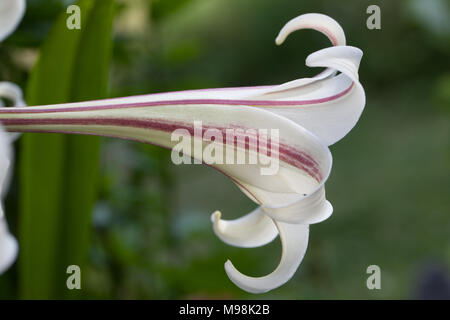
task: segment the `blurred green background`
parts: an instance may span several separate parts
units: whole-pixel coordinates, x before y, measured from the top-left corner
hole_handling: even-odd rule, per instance
[[[257,249],[240,249],[223,244],[213,233],[208,215],[219,208],[227,219],[239,217],[255,206],[230,180],[207,166],[174,166],[168,150],[136,143],[103,138],[97,147],[100,161],[95,176],[82,181],[94,196],[87,216],[89,232],[52,242],[59,249],[51,258],[41,255],[39,244],[22,241],[19,261],[0,278],[0,298],[167,299],[225,298],[326,299],[384,299],[450,297],[450,0],[367,1],[363,0],[334,1],[330,0],[125,0],[115,2],[108,97],[197,88],[275,84],[315,74],[319,71],[305,67],[304,60],[309,53],[330,45],[324,36],[314,31],[297,31],[280,47],[275,46],[274,40],[279,30],[288,20],[302,13],[317,12],[329,15],[338,21],[346,31],[347,43],[365,51],[359,74],[367,96],[366,108],[357,126],[341,141],[332,147],[333,169],[327,184],[327,197],[334,206],[334,215],[325,222],[311,226],[310,243],[304,260],[293,279],[280,288],[262,295],[247,294],[232,284],[224,273],[223,264],[229,257],[242,273],[258,276],[271,272],[279,262],[281,246],[278,239],[272,244]],[[0,79],[17,82],[25,91],[29,88],[34,65],[54,23],[72,1],[52,0],[29,0],[26,15],[17,32],[0,46]],[[62,251],[70,264],[70,253],[81,242],[86,242],[86,250],[79,252],[82,262],[82,289],[76,294],[45,288],[40,292],[37,285],[49,271],[44,266],[55,264]],[[39,215],[36,207],[35,222],[23,227],[24,205],[19,177],[24,169],[25,148],[16,142],[17,160],[13,184],[7,197],[5,209],[12,232],[21,240],[24,228],[40,234]],[[368,30],[366,8],[373,3],[381,7],[381,30]],[[373,263],[381,267],[381,290],[368,290],[366,268]],[[76,95],[67,95],[60,100],[72,101],[86,96],[81,88]],[[55,210],[63,222],[71,207]],[[27,141],[40,139],[51,134],[28,134]],[[56,284],[46,282],[50,287],[66,286],[63,279]],[[78,228],[76,218],[68,224],[70,230]],[[90,77],[80,78],[76,80],[89,86]],[[50,192],[43,181],[40,192]],[[66,47],[65,38],[60,38],[60,47]],[[97,26],[93,23],[86,26],[86,31]],[[80,64],[91,56],[85,53]],[[77,203],[76,193],[69,202]],[[102,26],[102,16],[95,21]],[[93,95],[102,96],[101,89]]]

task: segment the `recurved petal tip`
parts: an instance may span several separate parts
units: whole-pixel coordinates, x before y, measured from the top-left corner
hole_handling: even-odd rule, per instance
[[[212,223],[213,223],[213,224],[218,222],[221,218],[221,212],[217,210],[216,211],[212,213],[210,218]]]
[[[263,293],[276,288],[284,284],[294,275],[304,256],[307,248],[309,232],[309,225],[299,225],[276,222],[279,231],[282,244],[282,256],[278,266],[271,274],[261,277],[251,277],[240,273],[228,259],[225,264],[225,270],[229,278],[235,285],[248,292],[253,293]]]
[[[227,244],[239,247],[249,248],[262,246],[274,240],[278,233],[278,231],[273,221],[263,212],[261,208],[258,208],[242,217],[234,220],[221,220],[221,213],[218,211],[214,212],[211,216],[214,231],[217,237]]]
[[[282,44],[289,34],[295,31],[303,29],[313,29],[318,31],[322,33],[327,36],[334,46],[345,45],[346,41],[345,34],[341,26],[335,20],[328,16],[322,14],[314,13],[310,13],[301,15],[291,20],[282,28],[277,37],[275,41],[277,45]]]

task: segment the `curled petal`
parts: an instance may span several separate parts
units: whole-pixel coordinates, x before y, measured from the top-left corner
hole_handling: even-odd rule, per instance
[[[323,33],[330,41],[335,46],[344,46],[346,43],[345,33],[341,26],[335,20],[328,16],[321,14],[312,13],[299,16],[289,21],[280,31],[275,41],[277,45],[281,45],[290,34],[296,31],[304,29],[312,29]],[[336,69],[328,68],[313,78],[308,78],[292,81],[281,86],[284,89],[295,87],[308,84],[314,81],[324,79],[336,73]]]
[[[25,0],[2,0],[0,3],[0,41],[2,41],[6,38],[16,29],[24,14],[26,5]]]
[[[264,206],[263,208],[264,212],[274,219],[288,223],[305,224],[312,224],[321,222],[329,218],[333,212],[333,208],[330,202],[325,199],[325,189],[322,185],[317,191],[299,200],[295,201],[290,204],[285,204],[281,206]]]
[[[341,72],[347,76],[353,81],[358,83],[359,80],[358,71],[363,52],[358,48],[350,46],[340,46],[338,47],[332,47],[323,49],[315,52],[309,55],[306,60],[306,65],[313,67],[327,67],[332,68]]]
[[[273,221],[263,212],[261,208],[256,209],[243,217],[233,220],[221,220],[221,214],[218,210],[211,215],[211,219],[213,223],[213,229],[216,235],[224,242],[231,245],[241,247],[248,248],[262,246],[274,240],[278,233],[278,231]]]
[[[263,293],[276,288],[284,284],[293,276],[304,257],[307,248],[309,232],[309,226],[300,224],[288,224],[281,222],[275,222],[279,231],[282,247],[282,256],[278,266],[271,274],[261,277],[249,277],[239,272],[229,260],[225,264],[225,269],[228,276],[232,282],[243,290],[253,293]]]
[[[13,104],[13,106],[18,107],[26,106],[25,102],[23,98],[22,90],[16,84],[9,82],[0,82],[0,96],[1,98],[5,98],[11,100]]]
[[[301,15],[289,21],[281,30],[278,35],[276,39],[276,44],[280,45],[284,42],[288,35],[295,31],[303,29],[313,29],[318,31],[326,35],[332,43],[333,45],[338,46],[345,45],[346,41],[345,34],[342,28],[335,20],[328,16],[322,14],[312,13]]]
[[[275,87],[269,88],[263,93],[253,99],[274,99],[278,102],[262,106],[272,112],[292,120],[312,132],[327,145],[332,145],[344,137],[356,124],[365,106],[365,92],[358,79],[358,67],[363,54],[360,49],[349,46],[337,46],[320,50],[308,56],[306,62],[308,66],[317,67],[322,67],[341,72],[339,75],[326,78],[308,78],[297,80]]]

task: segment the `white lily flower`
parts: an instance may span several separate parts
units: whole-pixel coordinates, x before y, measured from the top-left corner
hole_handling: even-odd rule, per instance
[[[325,34],[331,41],[333,46],[313,53],[306,58],[306,65],[313,67],[326,67],[324,71],[315,77],[299,79],[279,85],[271,86],[194,90],[83,102],[25,108],[0,109],[0,120],[10,131],[25,132],[55,132],[97,135],[122,138],[154,144],[169,148],[177,147],[177,142],[172,140],[172,132],[181,129],[182,135],[192,137],[193,150],[183,149],[184,154],[202,160],[195,151],[198,146],[227,151],[223,163],[208,163],[226,175],[251,199],[259,205],[257,209],[238,219],[230,221],[222,220],[219,211],[212,214],[213,228],[218,237],[228,244],[247,248],[265,245],[279,234],[282,244],[282,256],[278,267],[269,275],[256,278],[241,274],[229,260],[225,264],[225,269],[231,281],[244,290],[255,293],[265,292],[280,286],[291,278],[301,262],[306,251],[310,224],[321,222],[332,214],[332,205],[326,200],[324,185],[331,171],[332,159],[328,146],[343,138],[356,124],[365,105],[365,93],[358,79],[358,66],[363,53],[358,48],[346,46],[344,32],[337,22],[327,16],[319,14],[306,14],[291,20],[281,31],[276,40],[279,45],[293,31],[306,28],[315,29]],[[245,151],[247,156],[256,153],[264,158],[279,161],[279,169],[271,175],[261,175],[262,163],[233,165],[234,154],[230,151]],[[234,140],[224,142],[221,138],[230,129],[241,130],[262,129],[279,131],[279,140],[248,134],[245,145],[236,145]],[[199,120],[203,125],[199,135],[194,125]],[[215,130],[214,139],[204,133],[209,129]]]
[[[25,0],[0,0],[0,42],[10,35],[16,29],[24,14],[26,5]],[[9,232],[5,216],[3,210],[2,203],[0,203],[0,274],[7,270],[16,259],[18,251],[18,246],[17,241]],[[10,178],[9,173],[12,162],[13,153],[9,144],[18,137],[19,133],[8,134],[4,132],[0,124],[0,199],[1,201],[8,187]],[[0,82],[0,98],[5,98],[12,101],[13,106],[26,106],[23,99],[22,92],[18,86],[9,82]],[[0,107],[4,106],[0,99]]]

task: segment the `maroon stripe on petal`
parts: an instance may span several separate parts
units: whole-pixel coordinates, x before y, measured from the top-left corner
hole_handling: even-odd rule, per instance
[[[50,125],[67,125],[90,126],[94,125],[105,126],[115,126],[135,128],[148,129],[166,132],[172,132],[178,129],[186,129],[194,137],[194,125],[181,122],[147,119],[121,118],[96,118],[88,119],[66,118],[64,119],[6,119],[2,120],[3,125],[7,126],[28,126],[37,125],[41,126]],[[280,160],[305,171],[317,181],[320,182],[323,176],[318,163],[308,154],[289,145],[279,143],[279,150]],[[237,129],[232,127],[224,127],[220,128],[212,126],[202,125],[202,137],[207,129],[217,129],[224,133],[229,129]],[[30,129],[34,132],[51,132],[41,128],[36,130]],[[61,130],[53,130],[52,132],[71,133],[62,128]],[[247,149],[251,147],[247,141],[245,145]],[[26,132],[26,130],[21,129],[20,132]],[[145,142],[151,143],[149,140]]]
[[[0,113],[16,114],[25,113],[43,113],[66,112],[92,111],[110,109],[134,108],[141,107],[149,107],[175,105],[207,105],[211,104],[216,105],[236,105],[262,107],[300,106],[306,105],[317,104],[333,101],[347,94],[353,88],[354,84],[352,83],[348,88],[341,92],[332,96],[318,99],[293,101],[295,100],[241,100],[219,99],[188,99],[178,100],[156,101],[129,103],[92,106],[71,107],[49,108],[28,107],[22,108],[0,108]]]

